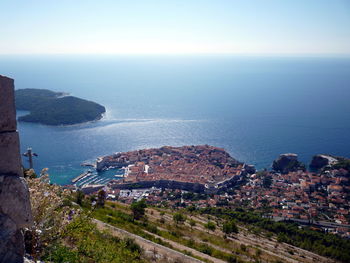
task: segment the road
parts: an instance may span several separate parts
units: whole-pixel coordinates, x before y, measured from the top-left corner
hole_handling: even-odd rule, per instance
[[[309,220],[300,219],[290,218],[287,219],[283,217],[272,217],[273,220],[277,222],[280,221],[290,221],[306,225],[312,225],[322,227],[334,228],[341,227],[345,227],[350,228],[350,225],[340,224],[332,222],[322,221],[312,221],[312,223],[309,222]]]

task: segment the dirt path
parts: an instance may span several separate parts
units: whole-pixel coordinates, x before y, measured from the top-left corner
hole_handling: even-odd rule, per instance
[[[265,252],[265,253],[277,256],[289,262],[312,262],[325,263],[336,262],[336,261],[316,254],[312,252],[284,243],[278,243],[276,239],[271,240],[247,233],[246,234],[244,230],[234,236],[236,237],[230,240],[252,246],[257,247]],[[293,254],[289,253],[291,250]]]
[[[250,233],[247,233],[247,229],[240,227],[240,233],[236,234],[234,238],[229,238],[230,240],[239,244],[249,245],[258,248],[267,254],[283,259],[284,262],[296,263],[303,262],[313,262],[326,263],[335,262],[337,261],[316,254],[312,252],[284,243],[278,243],[277,240],[270,240],[267,238],[257,236]],[[192,218],[203,223],[208,222],[203,218],[196,216]],[[215,234],[219,235],[223,235],[222,231],[216,228]],[[203,226],[199,225],[198,227],[201,231],[205,231]],[[292,255],[287,251],[293,251],[296,252]],[[276,244],[278,245],[276,248]]]
[[[246,245],[251,252],[250,254],[254,256],[256,250],[263,252],[261,260],[262,259],[270,260],[270,258],[279,259],[287,263],[296,263],[300,262],[309,263],[315,262],[322,263],[338,262],[334,260],[320,256],[312,252],[284,243],[278,243],[275,238],[268,238],[250,233],[245,227],[240,226],[240,232],[229,238],[233,247],[240,248],[241,244]],[[220,260],[209,256],[193,249],[151,233],[148,233],[170,244],[176,249],[190,252],[194,255],[215,262],[224,262]],[[162,218],[168,223],[172,223],[173,221],[172,214],[167,211],[162,215],[159,210],[152,208],[148,208],[146,213],[148,218],[155,222]],[[194,219],[197,223],[193,228],[193,230],[197,230],[203,232],[207,232],[203,225],[209,221],[207,217],[196,215],[187,215],[188,218]],[[229,253],[230,252],[228,248],[218,247],[213,244],[209,244],[214,248],[223,252]],[[213,232],[211,232],[212,235],[223,236],[222,229],[218,228]],[[197,237],[185,235],[186,237],[191,238],[195,241],[201,243],[206,243]],[[246,260],[252,259],[248,255],[240,254],[239,256]],[[167,232],[168,230],[159,226],[158,228]],[[183,225],[190,227],[188,221]]]
[[[193,255],[199,256],[199,257],[207,259],[215,263],[223,263],[227,262],[216,258],[215,258],[203,253],[196,250],[180,244],[170,240],[162,237],[150,232],[144,230],[144,232],[145,232],[170,244],[175,248],[177,249],[190,251]]]
[[[228,238],[230,240],[238,245],[242,244],[258,248],[265,253],[274,257],[281,259],[285,262],[293,263],[304,262],[317,262],[322,263],[337,262],[335,261],[318,255],[312,252],[287,244],[283,243],[278,243],[277,240],[272,240],[247,233],[247,229],[239,227],[241,228],[240,234],[236,234],[234,238]],[[196,221],[201,223],[192,228],[204,232],[208,231],[201,225],[207,223],[208,220],[209,219],[197,216],[188,216]],[[147,214],[152,218],[160,219],[159,212],[154,210],[152,214]],[[223,235],[222,231],[218,228],[212,233],[219,236]],[[172,220],[172,216],[166,214],[162,217],[168,221]],[[227,249],[217,247],[212,244],[209,244],[219,250],[227,252]],[[202,240],[195,238],[195,241],[199,242]],[[294,251],[295,253],[291,255],[290,251]],[[276,248],[276,244],[278,245]]]
[[[119,237],[129,237],[134,239],[136,243],[142,247],[145,251],[145,253],[148,258],[152,258],[156,262],[167,262],[198,263],[202,263],[204,262],[194,258],[177,251],[153,242],[119,228],[115,227],[94,218],[92,222],[96,223],[98,230],[108,230],[113,235]],[[211,257],[205,254],[184,246],[175,242],[156,236],[164,241],[168,242],[170,244],[175,248],[182,250],[186,250],[190,252],[194,255],[207,259],[214,263],[224,263],[224,261]],[[149,233],[153,235],[155,234]]]
[[[337,261],[316,254],[312,252],[284,243],[278,243],[277,240],[271,240],[248,233],[247,234],[247,229],[240,227],[240,232],[234,236],[236,238],[229,238],[230,240],[239,244],[249,245],[258,248],[267,254],[283,259],[284,262],[296,263],[303,262],[310,262],[326,263],[335,262]],[[207,223],[207,219],[196,216],[192,218],[203,223]],[[223,235],[222,231],[216,228],[215,234],[219,235]],[[202,231],[206,231],[203,226],[200,225],[196,227]],[[287,251],[293,251],[296,252],[292,255]],[[278,247],[275,245],[278,244]]]

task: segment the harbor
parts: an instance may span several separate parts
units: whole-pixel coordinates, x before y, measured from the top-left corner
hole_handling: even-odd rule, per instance
[[[125,169],[111,169],[99,172],[98,172],[94,169],[88,169],[78,176],[71,180],[72,184],[79,188],[81,188],[88,185],[104,185],[108,184],[111,180],[116,180],[124,178],[125,174]]]
[[[86,177],[87,177],[91,174],[92,174],[90,170],[86,172],[82,174],[81,174],[73,179],[72,178],[72,183],[75,183],[85,178]]]

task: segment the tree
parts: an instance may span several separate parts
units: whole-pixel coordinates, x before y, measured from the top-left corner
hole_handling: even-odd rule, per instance
[[[223,225],[223,231],[224,233],[230,235],[228,234],[234,233],[238,233],[238,227],[236,225],[234,220],[229,220],[231,221],[226,221]]]
[[[76,203],[80,205],[81,207],[84,197],[84,193],[80,190],[79,189],[76,193]]]
[[[187,207],[187,210],[191,213],[196,210],[196,207],[194,205],[190,205],[192,206]]]
[[[191,220],[190,218],[189,223],[191,227],[191,230],[196,224],[196,223],[192,218]]]
[[[210,231],[215,231],[216,227],[216,226],[212,221],[208,221],[207,224],[204,225],[204,227],[208,229],[208,233]]]
[[[263,187],[266,188],[270,188],[272,183],[272,177],[269,175],[265,175],[263,179]]]
[[[91,205],[94,207],[95,207],[97,199],[95,195],[90,195],[90,199],[89,197]]]
[[[234,255],[230,255],[228,258],[228,262],[230,263],[234,263],[238,262],[237,257]]]
[[[98,192],[97,201],[97,205],[100,207],[104,207],[105,202],[106,198],[106,193],[103,189]]]
[[[142,200],[132,203],[130,207],[132,211],[133,215],[133,219],[139,220],[140,219],[145,216],[145,208],[147,207],[145,199],[142,199]]]
[[[186,216],[179,212],[178,212],[173,215],[173,219],[177,226],[179,223],[182,223],[186,221]]]

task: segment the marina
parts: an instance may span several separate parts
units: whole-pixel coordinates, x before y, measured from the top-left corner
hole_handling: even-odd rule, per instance
[[[72,183],[75,183],[89,176],[89,175],[93,175],[92,174],[90,170],[86,172],[82,174],[81,174],[73,179],[72,178]]]
[[[100,184],[104,185],[110,182],[111,180],[120,179],[124,178],[125,174],[125,169],[110,169],[100,172],[96,172],[98,171],[90,169],[76,177],[71,181],[76,187],[81,188],[85,186],[90,185]]]

